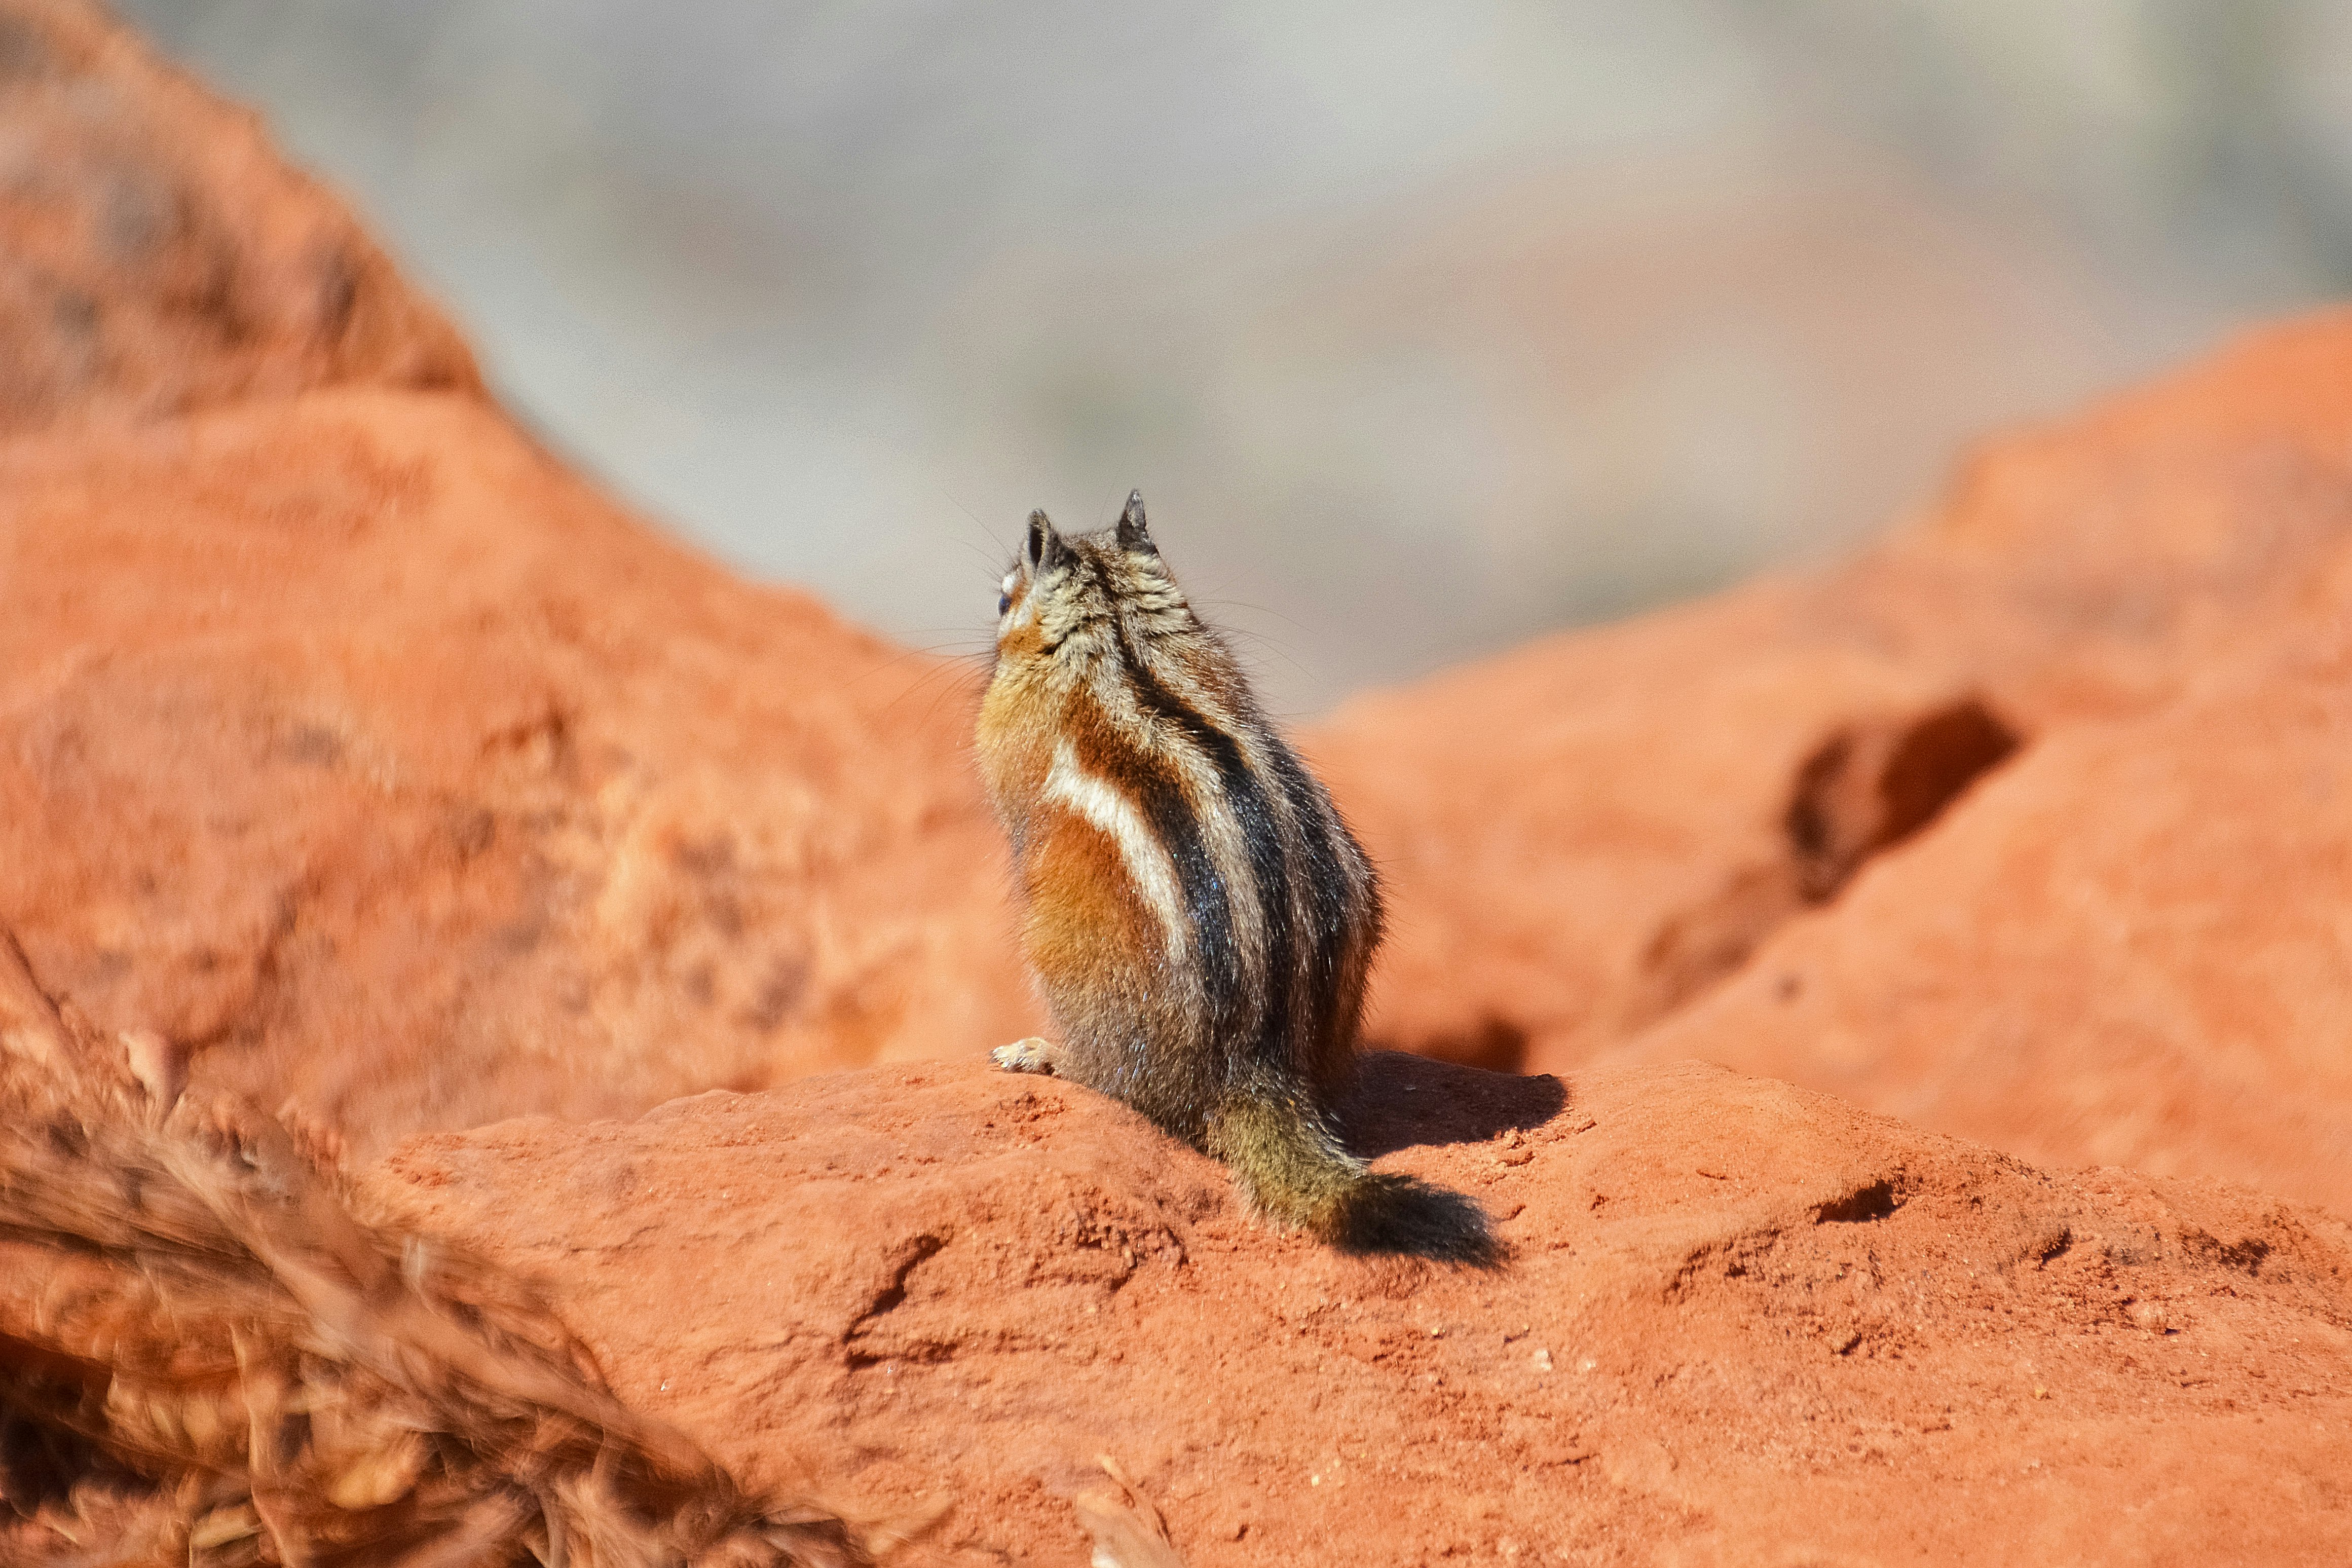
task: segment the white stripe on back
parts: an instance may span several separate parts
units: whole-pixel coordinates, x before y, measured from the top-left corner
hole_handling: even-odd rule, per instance
[[[1181,961],[1187,946],[1183,900],[1171,855],[1150,831],[1135,804],[1108,783],[1084,771],[1068,742],[1058,742],[1042,793],[1045,801],[1060,804],[1107,836],[1116,847],[1138,895],[1151,908],[1168,932],[1171,961]]]

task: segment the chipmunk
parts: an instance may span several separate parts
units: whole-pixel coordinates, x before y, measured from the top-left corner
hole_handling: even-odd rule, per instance
[[[1482,1212],[1468,1197],[1400,1175],[1373,1173],[1343,1147],[1328,1107],[1352,1067],[1366,978],[1383,921],[1378,876],[1327,794],[1265,719],[1225,642],[1196,616],[1149,533],[1139,491],[1106,533],[1065,539],[1041,510],[1030,516],[1024,545],[1001,584],[994,670],[978,718],[977,750],[993,807],[1008,835],[1026,913],[1024,950],[1062,1040],[1028,1039],[993,1052],[1001,1068],[1062,1075],[1116,1098],[1229,1166],[1255,1212],[1352,1251],[1403,1253],[1489,1266],[1501,1256]]]

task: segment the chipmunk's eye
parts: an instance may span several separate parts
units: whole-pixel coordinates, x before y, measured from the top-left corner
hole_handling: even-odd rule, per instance
[[[1000,616],[1003,616],[1009,609],[1011,601],[1009,595],[1000,595],[999,612]]]

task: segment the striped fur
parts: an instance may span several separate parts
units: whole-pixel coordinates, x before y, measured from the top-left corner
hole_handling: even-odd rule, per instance
[[[1494,1249],[1478,1210],[1458,1195],[1369,1172],[1341,1146],[1326,1108],[1351,1064],[1365,982],[1382,922],[1377,876],[1328,796],[1265,717],[1225,643],[1195,616],[1150,535],[1138,495],[1111,531],[1066,540],[1038,512],[1003,588],[995,670],[980,714],[977,750],[1027,906],[1024,949],[1062,1040],[998,1053],[1006,1065],[1057,1072],[1128,1101],[1166,1129],[1227,1161],[1258,1211],[1347,1246],[1490,1262]]]

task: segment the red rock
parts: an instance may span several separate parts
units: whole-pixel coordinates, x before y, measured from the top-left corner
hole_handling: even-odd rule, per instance
[[[1846,568],[1772,582],[1622,626],[1549,639],[1402,691],[1357,700],[1316,733],[1311,748],[1390,877],[1395,922],[1370,1028],[1384,1042],[1493,1066],[1564,1068],[1621,1045],[1647,1060],[1691,1054],[1774,1073],[2055,1163],[2135,1163],[2249,1180],[2308,1199],[2347,1204],[2342,1041],[2352,1029],[2352,941],[2325,912],[2344,887],[2321,757],[2342,738],[2310,713],[2333,676],[2307,674],[2277,699],[2302,720],[2168,719],[2200,685],[2283,643],[2326,647],[2352,586],[2352,318],[2339,313],[2261,334],[2209,363],[2059,427],[1988,447],[1936,515]],[[2025,741],[2023,752],[1979,783],[1948,766],[1937,793],[1958,795],[1892,861],[1940,868],[1941,881],[1864,873],[1826,915],[1799,919],[1851,869],[1811,887],[1791,815],[1808,797],[1807,763],[1841,734],[1905,735],[1962,698]],[[2143,963],[2104,966],[2095,1005],[2083,996],[2084,914],[2032,889],[2042,853],[2096,860],[2120,919],[2198,931]],[[1804,974],[1804,1007],[1776,1010],[1759,945],[1819,921],[1850,957]],[[2018,773],[2074,814],[2034,830],[1969,826]],[[1972,879],[1973,902],[1953,902],[1958,867],[1973,853],[2014,854],[2004,880]],[[1673,1011],[1728,975],[1746,1004]],[[2248,675],[2241,701],[2264,705],[2269,678]],[[2228,777],[2206,751],[2239,748]]]
[[[0,900],[47,980],[102,1022],[199,1045],[198,1078],[294,1100],[362,1146],[526,1110],[620,1114],[712,1084],[748,1086],[892,1056],[974,1053],[1035,1023],[1009,942],[998,846],[962,760],[961,669],[893,651],[793,594],[751,589],[649,532],[565,475],[479,396],[461,348],[331,201],[272,159],[257,131],[76,7],[16,11],[0,121],[69,172],[0,203],[0,228],[95,307],[104,352],[5,403],[0,552],[13,613],[0,631],[0,838],[16,870]],[[2029,742],[2015,772],[2084,727],[2160,715],[2197,677],[2343,602],[2352,428],[2352,317],[2282,329],[2076,422],[1987,447],[1935,517],[1857,563],[1530,648],[1350,706],[1309,740],[1390,874],[1396,919],[1373,1026],[1382,1041],[1498,1066],[1574,1064],[1659,1026],[1643,1053],[1693,1052],[1785,1074],[2055,1163],[2125,1158],[2341,1204],[2340,1089],[2323,1063],[2352,1015],[2341,949],[2315,948],[2268,1055],[2234,1045],[2235,976],[2262,973],[2263,910],[2209,921],[2199,996],[2179,1005],[2158,965],[2110,975],[2109,1016],[2172,1013],[2132,1044],[2047,1017],[2024,1033],[1998,989],[1901,954],[1820,974],[1809,1005],[1871,1020],[1829,1044],[1727,1020],[1722,1040],[1694,1030],[1709,995],[1822,903],[1892,837],[1872,807],[1898,742],[1962,698]],[[182,216],[128,259],[104,247],[106,204],[135,186]],[[2254,816],[2262,865],[2289,868],[2309,847],[2291,811]],[[2004,952],[2074,962],[2064,931],[2024,927],[2003,892]],[[1956,803],[1914,846],[1961,830],[1979,795],[1967,769],[1937,776]],[[1835,829],[1810,869],[1790,814],[1817,794]],[[1955,998],[1937,1011],[1890,1006],[1896,974]],[[341,326],[315,310],[328,275],[357,279]],[[20,323],[26,366],[64,363],[59,342]],[[1955,1030],[1976,1041],[1965,1093],[1941,1045]],[[1868,742],[1810,787],[1803,778],[1843,735]],[[2252,879],[2222,879],[2233,900],[2269,898]]]
[[[686,1091],[1017,1037],[1032,1006],[1010,947],[1001,852],[964,753],[951,668],[909,658],[795,594],[749,587],[616,512],[471,397],[351,389],[217,411],[147,431],[19,440],[0,450],[0,574],[14,585],[0,638],[0,858],[12,868],[0,904],[45,982],[110,1029],[145,1027],[198,1047],[195,1079],[298,1103],[362,1146],[530,1110],[586,1116],[635,1110]]]
[[[793,594],[751,589],[654,535],[567,477],[482,399],[462,346],[331,201],[273,158],[250,117],[215,103],[80,6],[0,9],[0,124],[42,171],[3,199],[20,377],[0,392],[0,558],[12,611],[0,631],[0,904],[47,980],[102,1023],[198,1045],[197,1078],[294,1100],[361,1146],[526,1110],[621,1114],[711,1084],[749,1086],[893,1056],[974,1053],[1035,1023],[1009,942],[998,846],[962,760],[961,669],[897,653]],[[2326,813],[2231,810],[2224,795],[2286,767],[2270,731],[2237,725],[2248,781],[2164,760],[2210,737],[2163,720],[2196,680],[2345,603],[2352,475],[2352,317],[2288,326],[2071,423],[1989,446],[1932,517],[1858,562],[1527,649],[1350,706],[1308,739],[1390,875],[1395,920],[1373,1030],[1385,1042],[1496,1066],[1568,1066],[1608,1049],[1697,1054],[1779,1073],[2057,1163],[2126,1159],[2342,1205],[2346,1110],[2336,1043],[2352,1019],[2352,955],[2326,934]],[[2105,968],[2095,1006],[2077,996],[2087,937],[2063,906],[2021,897],[2039,829],[1968,826],[2010,773],[2073,801],[2072,852],[2100,859],[2111,897],[2173,897],[2147,921],[2202,920],[2193,955]],[[1937,764],[1935,820],[1888,827],[1892,760],[1960,700],[2028,744],[2000,773]],[[1947,836],[2018,862],[1979,885],[1975,941],[1889,945],[1955,909],[1895,867],[1948,864]],[[2143,833],[2044,758],[2093,758],[2213,832]],[[1766,953],[1864,924],[1792,1009],[1763,1003]],[[2269,967],[2284,910],[2301,910],[2290,1000]],[[2183,859],[2229,823],[2245,872]],[[1897,914],[1862,861],[1874,854],[1921,905]],[[1811,850],[1790,835],[1802,806],[1829,835]],[[2068,737],[2158,747],[2135,763]],[[2280,741],[2325,755],[2324,729]],[[118,234],[110,212],[163,216]],[[2166,864],[2126,887],[2132,856]]]
[[[1975,792],[1932,834],[1871,864],[1833,908],[1790,922],[1735,980],[1624,1049],[1643,1060],[1697,1056],[1821,1089],[2044,1161],[2219,1175],[2352,1213],[2352,931],[2346,925],[2345,889],[2352,887],[2352,647],[2334,647],[2266,658],[2147,716],[2061,729]]]
[[[751,587],[648,530],[567,475],[482,397],[465,347],[330,198],[276,160],[251,115],[216,102],[82,5],[0,5],[0,908],[47,982],[109,1029],[152,1029],[198,1051],[195,1077],[299,1106],[363,1150],[411,1131],[539,1110],[589,1115],[635,1110],[682,1092],[944,1048],[976,1051],[1030,1028],[1034,1011],[1012,953],[999,847],[963,755],[962,667],[909,656],[844,624],[803,595]]]
[[[13,0],[0,6],[0,435],[58,425],[137,422],[240,398],[285,396],[324,385],[366,383],[480,393],[470,353],[439,312],[411,291],[345,211],[275,156],[255,114],[223,104],[157,60],[141,41],[79,0]]]
[[[749,587],[636,522],[564,472],[482,396],[462,346],[329,199],[276,162],[258,133],[81,6],[0,2],[0,156],[36,174],[0,191],[0,908],[47,985],[133,1049],[337,1131],[355,1161],[425,1129],[360,1181],[372,1201],[547,1279],[624,1398],[684,1424],[756,1482],[797,1464],[890,1511],[954,1502],[939,1550],[962,1563],[1081,1558],[1075,1506],[1117,1465],[1192,1562],[2343,1561],[2352,1553],[2352,1237],[2340,1218],[2199,1178],[2221,1173],[2342,1208],[2351,1119],[2346,664],[2336,617],[2352,590],[2352,315],[2291,325],[2074,422],[1987,447],[1933,517],[1857,562],[1528,649],[1350,705],[1308,740],[1391,875],[1396,923],[1375,1032],[1427,1052],[1569,1069],[1558,1082],[1380,1056],[1349,1114],[1382,1163],[1474,1192],[1517,1252],[1500,1275],[1357,1261],[1249,1225],[1216,1167],[1069,1085],[894,1058],[973,1055],[1034,1025],[1010,942],[1002,854],[964,757],[963,668],[908,657],[793,593]],[[1961,1142],[1800,1088],[1664,1059],[1694,1054],[1825,1087],[1975,1139]],[[2124,1159],[2158,1174],[2040,1169]]]
[[[1391,1055],[1373,1058],[1355,1111],[1357,1134],[1396,1167],[1477,1194],[1517,1251],[1501,1274],[1446,1272],[1356,1259],[1249,1224],[1220,1170],[1099,1096],[1059,1082],[945,1065],[824,1076],[757,1096],[703,1095],[629,1123],[519,1122],[410,1142],[369,1177],[372,1200],[542,1279],[624,1398],[677,1423],[754,1481],[812,1468],[828,1490],[893,1512],[954,1504],[934,1543],[952,1563],[1085,1561],[1073,1497],[1100,1484],[1106,1455],[1161,1510],[1187,1563],[1420,1564],[1455,1555],[1484,1562],[2340,1563],[2352,1543],[2352,1231],[2340,1221],[2224,1187],[2106,1171],[2062,1176],[1802,1090],[1691,1065],[1516,1079]]]

